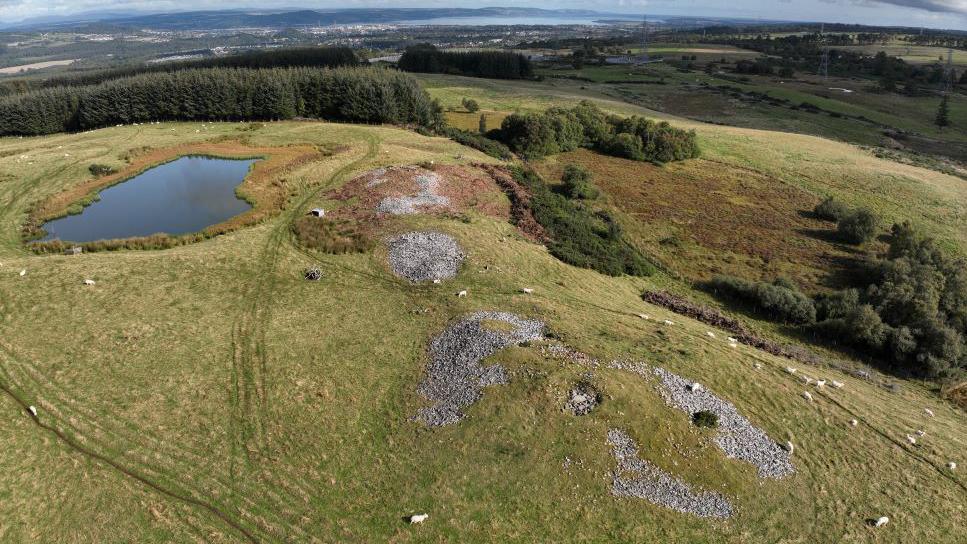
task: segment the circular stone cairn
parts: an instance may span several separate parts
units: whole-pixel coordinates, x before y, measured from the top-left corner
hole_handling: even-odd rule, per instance
[[[446,234],[438,232],[409,232],[393,238],[388,241],[390,267],[396,275],[414,282],[422,282],[441,279],[450,279],[456,275],[465,257],[463,252],[455,239]]]
[[[599,403],[600,396],[597,390],[589,383],[582,382],[577,384],[570,390],[567,402],[564,409],[576,416],[581,416],[586,415],[593,411]]]

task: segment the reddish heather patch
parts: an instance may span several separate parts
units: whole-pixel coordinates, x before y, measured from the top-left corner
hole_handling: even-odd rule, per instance
[[[390,167],[369,171],[351,180],[338,189],[331,192],[326,196],[333,199],[343,201],[344,205],[331,212],[336,217],[378,222],[385,215],[377,213],[378,206],[385,198],[398,198],[415,195],[420,191],[416,178],[421,175],[435,174],[439,180],[435,193],[448,199],[448,205],[425,206],[419,208],[419,213],[459,213],[472,210],[494,217],[506,219],[510,216],[510,206],[497,185],[487,172],[475,167],[440,165],[427,169],[417,166]]]

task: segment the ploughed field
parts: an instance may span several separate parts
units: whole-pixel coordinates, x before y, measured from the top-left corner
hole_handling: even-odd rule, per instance
[[[123,538],[140,542],[462,541],[962,542],[966,479],[945,465],[967,451],[965,415],[919,384],[901,381],[896,391],[835,370],[802,366],[789,374],[789,361],[728,341],[726,333],[640,301],[641,291],[677,284],[670,276],[613,278],[563,264],[509,223],[507,199],[475,164],[496,161],[445,139],[424,137],[401,129],[307,122],[260,125],[179,123],[108,128],[83,134],[0,140],[0,433],[0,542],[105,542]],[[123,169],[172,148],[196,149],[207,141],[228,158],[261,148],[266,158],[298,148],[300,155],[247,178],[255,202],[249,219],[209,239],[158,251],[118,250],[74,255],[36,254],[23,244],[23,225],[36,206],[91,183],[90,162]],[[705,158],[679,167],[634,166],[649,184],[681,183],[688,207],[673,213],[673,190],[652,186],[649,209],[617,209],[642,221],[635,239],[652,248],[643,226],[654,224],[720,252],[707,228],[693,232],[679,225],[676,213],[694,214],[697,186],[714,198],[767,195],[805,204],[825,190],[876,206],[888,216],[919,212],[934,233],[962,248],[962,187],[934,172],[899,166],[894,178],[882,177],[890,164],[839,143],[738,129],[701,127]],[[300,245],[292,229],[313,207],[326,209],[324,220],[359,226],[374,243],[334,255]],[[934,200],[893,202],[866,190],[888,182]],[[615,200],[635,192],[616,175],[601,187]],[[692,423],[693,409],[715,412],[720,426],[706,429]],[[717,164],[728,174],[719,186],[691,169]],[[803,374],[844,384],[820,389],[801,380]],[[882,515],[892,521],[876,529],[868,521]],[[424,523],[409,524],[407,516],[428,513]],[[556,160],[605,161],[579,154]],[[306,281],[306,269],[319,269],[319,281]],[[750,168],[748,187],[736,172]]]

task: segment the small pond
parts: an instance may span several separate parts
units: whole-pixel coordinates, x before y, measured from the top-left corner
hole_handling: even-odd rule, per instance
[[[209,226],[222,222],[251,208],[249,204],[236,196],[235,190],[243,181],[255,159],[244,160],[220,159],[198,156],[186,156],[148,170],[124,182],[107,188],[100,192],[100,199],[84,209],[82,213],[52,220],[42,226],[48,235],[43,240],[60,240],[78,242],[145,236],[161,233],[176,235],[200,231]]]

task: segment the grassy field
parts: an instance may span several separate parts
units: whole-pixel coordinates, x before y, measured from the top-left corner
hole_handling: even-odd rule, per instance
[[[955,92],[950,103],[951,128],[940,130],[933,124],[939,101],[937,96],[909,97],[898,94],[874,92],[875,82],[833,77],[825,80],[810,74],[801,73],[791,79],[749,75],[744,81],[727,74],[708,74],[697,70],[682,72],[667,64],[653,64],[646,67],[614,66],[587,66],[579,70],[566,67],[538,70],[548,81],[534,89],[553,88],[558,94],[569,88],[573,93],[608,97],[672,115],[711,123],[813,135],[871,146],[900,146],[910,150],[967,160],[967,132],[958,127],[967,126],[967,98]],[[899,142],[888,140],[884,131],[904,131],[910,133],[908,138]],[[822,108],[819,112],[799,107],[803,103]],[[774,103],[761,99],[762,94],[784,102]],[[539,93],[534,99],[543,101]],[[850,94],[838,89],[850,89]]]
[[[468,221],[417,215],[388,222],[387,231],[432,227],[454,235],[471,256],[457,277],[438,286],[411,286],[389,273],[383,245],[370,253],[330,256],[297,248],[288,226],[308,208],[339,206],[324,194],[370,168],[419,162],[462,163],[493,160],[440,138],[427,138],[396,128],[284,121],[244,133],[246,146],[321,146],[340,151],[260,181],[282,184],[290,197],[283,211],[252,226],[205,241],[162,251],[120,251],[67,256],[33,256],[20,242],[20,228],[33,204],[89,182],[88,163],[114,163],[139,150],[239,140],[238,124],[169,124],[111,128],[83,134],[0,140],[0,369],[3,452],[0,459],[0,542],[358,542],[629,541],[708,542],[963,542],[964,476],[943,467],[967,449],[964,415],[919,384],[904,382],[897,392],[823,368],[808,371],[847,383],[843,390],[818,393],[810,405],[801,398],[802,383],[782,370],[788,361],[706,337],[707,327],[640,302],[640,290],[671,285],[672,278],[613,278],[564,265],[501,220],[469,210]],[[593,380],[606,397],[599,410],[579,419],[560,410],[566,393],[589,369],[544,358],[537,344],[500,352],[491,359],[509,368],[511,384],[488,388],[461,424],[430,430],[408,420],[425,402],[416,390],[426,361],[426,343],[450,321],[477,309],[497,309],[543,319],[560,339],[603,360],[618,357],[643,361],[694,378],[730,401],[778,441],[794,440],[797,475],[783,482],[759,481],[752,466],[726,459],[684,415],[665,406],[648,379],[616,370],[594,369]],[[960,179],[876,159],[848,145],[815,138],[681,122],[698,130],[709,166],[756,170],[755,175],[817,198],[826,192],[873,205],[887,217],[922,216],[929,230],[964,248],[967,199]],[[641,445],[641,456],[693,484],[718,490],[733,501],[739,513],[729,521],[709,522],[608,493],[613,460],[605,436],[609,427],[624,427]],[[476,89],[460,78],[437,77],[432,92],[454,108],[466,94],[494,113],[577,100],[581,93],[551,85],[527,92],[522,83],[484,82]],[[411,527],[401,517],[420,511],[431,515],[425,524]],[[306,265],[324,270],[320,283],[301,279]],[[865,520],[883,515],[893,518],[887,528],[871,529]],[[903,437],[917,429],[927,431],[919,446],[908,446]],[[644,110],[604,98],[601,105],[627,112]]]

